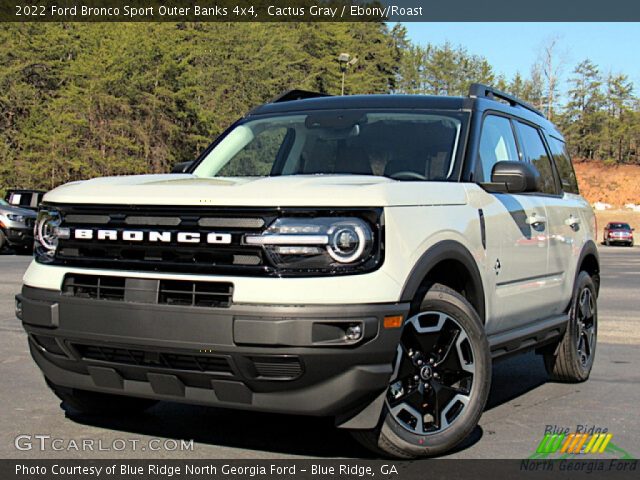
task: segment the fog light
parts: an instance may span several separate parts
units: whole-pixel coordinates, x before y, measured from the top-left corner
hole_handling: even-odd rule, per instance
[[[23,308],[22,301],[16,298],[15,301],[15,314],[18,319],[22,320],[23,314]]]
[[[345,332],[345,339],[353,342],[357,341],[361,339],[363,333],[361,324],[354,324],[349,326],[348,326]]]

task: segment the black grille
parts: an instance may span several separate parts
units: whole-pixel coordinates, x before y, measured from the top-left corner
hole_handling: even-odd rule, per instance
[[[267,274],[270,270],[261,247],[241,244],[245,234],[260,232],[277,217],[275,212],[238,209],[225,210],[200,208],[196,209],[168,207],[135,207],[118,206],[110,207],[66,206],[57,208],[61,211],[63,219],[62,226],[71,229],[71,238],[60,239],[54,262],[58,264],[93,268],[200,273],[242,274],[259,275]],[[213,232],[232,236],[230,243],[206,243],[207,236]],[[142,232],[143,240],[123,240],[122,231]],[[193,243],[178,241],[178,234],[199,235],[201,240]],[[79,229],[92,231],[93,239],[76,239],[74,232]],[[108,231],[118,239],[108,238],[96,239],[98,230]],[[171,240],[162,240],[148,241],[152,231],[154,235],[165,234]]]
[[[158,303],[163,304],[208,307],[228,307],[231,305],[232,293],[233,288],[231,283],[225,282],[203,282],[187,281],[161,280],[159,284],[158,297]]]
[[[180,353],[149,351],[132,348],[100,346],[96,345],[73,344],[74,348],[83,359],[120,364],[181,370],[228,374],[232,374],[232,370],[227,358],[222,356],[206,355],[195,355]]]
[[[44,205],[43,208],[50,208],[60,212],[62,218],[61,229],[69,232],[69,238],[60,238],[54,259],[47,259],[48,264],[107,270],[124,270],[248,276],[311,276],[361,273],[379,268],[383,260],[383,235],[381,222],[382,208],[351,208],[347,209],[298,207],[266,208],[98,205]],[[302,270],[276,268],[261,246],[244,244],[245,235],[261,233],[280,216],[320,217],[331,216],[355,216],[365,220],[374,227],[376,257],[371,258],[366,265],[354,270],[346,267],[324,271],[314,269]]]
[[[298,357],[284,356],[271,356],[267,357],[251,357],[258,378],[264,379],[283,380],[291,380],[300,376],[303,372],[301,363]]]
[[[137,279],[111,276],[78,274],[66,274],[63,284],[63,294],[81,298],[117,301],[130,301],[138,303],[152,303],[182,306],[189,306],[219,308],[226,308],[231,306],[233,293],[233,284],[229,282],[213,282],[182,280],[169,280]]]
[[[125,283],[126,279],[122,277],[99,276],[93,275],[66,275],[63,285],[63,293],[81,298],[88,298],[102,300],[106,300],[123,301],[125,296]]]

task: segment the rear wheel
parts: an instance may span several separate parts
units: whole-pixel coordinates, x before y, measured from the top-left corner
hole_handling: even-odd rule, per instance
[[[59,399],[62,400],[61,408],[69,413],[79,413],[98,416],[109,415],[124,415],[142,412],[156,404],[154,400],[116,395],[64,387],[54,384],[47,379],[48,385]]]
[[[6,236],[2,230],[0,230],[0,251],[2,251],[7,244]]]
[[[489,390],[491,377],[491,363],[488,344],[480,318],[466,299],[450,288],[437,284],[428,291],[418,311],[407,320],[400,341],[379,427],[373,430],[351,432],[363,445],[386,456],[409,458],[438,455],[450,450],[466,438],[476,426],[485,405]]]
[[[562,339],[554,352],[544,354],[545,367],[553,379],[566,382],[581,382],[588,379],[595,357],[597,334],[597,297],[595,285],[590,275],[583,271],[579,274],[569,313],[569,323]]]

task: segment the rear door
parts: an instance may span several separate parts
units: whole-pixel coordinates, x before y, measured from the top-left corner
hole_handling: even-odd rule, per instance
[[[558,314],[568,306],[572,293],[574,280],[580,254],[585,242],[589,239],[592,217],[586,216],[584,212],[590,212],[591,208],[587,201],[579,195],[577,180],[564,142],[560,139],[550,135],[545,135],[545,139],[555,167],[559,182],[560,192],[556,195],[549,196],[545,199],[550,223],[550,245],[549,268],[550,272],[563,272],[563,283],[559,290],[560,296],[557,308]]]
[[[541,192],[529,194],[543,204],[546,214],[545,234],[548,242],[548,257],[545,277],[541,280],[541,288],[545,293],[544,303],[541,307],[541,314],[548,316],[559,314],[565,307],[568,301],[567,294],[571,295],[568,278],[572,278],[574,259],[575,232],[572,228],[578,228],[581,221],[577,204],[564,196],[560,185],[560,181],[557,174],[541,130],[533,125],[517,121],[515,124],[524,155],[524,159],[534,165],[540,174],[542,182]],[[576,217],[572,220],[572,210]]]

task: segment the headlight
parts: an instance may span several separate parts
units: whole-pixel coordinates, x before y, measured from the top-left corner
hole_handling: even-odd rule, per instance
[[[374,247],[374,233],[369,224],[360,218],[339,217],[306,218],[284,217],[278,219],[260,235],[246,235],[245,244],[262,246],[271,262],[279,269],[317,271],[355,270],[373,259]]]
[[[56,210],[50,209],[39,210],[34,230],[35,238],[35,255],[37,260],[41,262],[52,262],[58,245],[58,238],[69,238],[69,229],[59,227],[62,221],[60,213]]]
[[[7,214],[7,218],[12,221],[14,222],[21,223],[25,223],[26,218],[22,215],[14,214]]]

